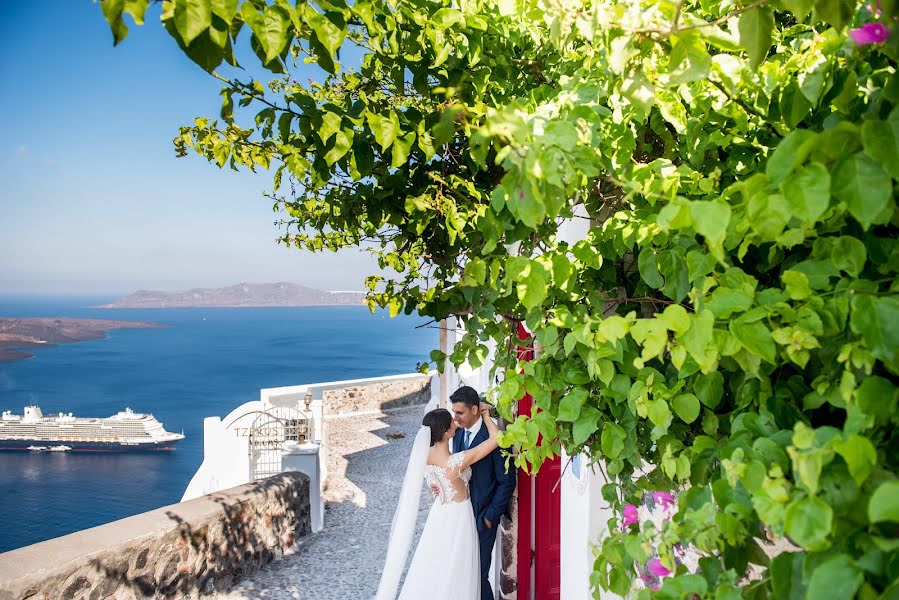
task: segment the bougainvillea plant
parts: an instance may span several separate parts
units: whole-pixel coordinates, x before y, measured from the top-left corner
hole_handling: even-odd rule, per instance
[[[532,469],[563,450],[592,457],[610,480],[603,493],[618,513],[655,492],[676,492],[677,510],[658,527],[625,526],[616,519],[598,550],[592,580],[595,589],[655,598],[896,598],[899,593],[899,511],[897,382],[899,375],[899,225],[895,188],[899,175],[899,85],[894,0],[867,5],[850,0],[459,0],[455,2],[372,0],[163,0],[160,20],[188,57],[223,82],[221,115],[183,127],[175,141],[179,153],[196,152],[221,167],[273,170],[272,202],[284,219],[283,242],[313,251],[367,245],[396,276],[370,276],[370,304],[440,319],[457,316],[466,334],[448,358],[434,351],[432,362],[481,365],[495,340],[497,367],[507,374],[495,392],[502,412],[512,418],[516,400],[528,391],[540,410],[532,417],[517,416],[502,437],[518,465]],[[117,43],[128,33],[123,14],[142,24],[148,0],[101,0]],[[536,360],[517,365],[512,321],[523,321],[541,348]],[[565,219],[586,219],[590,229],[581,240],[563,241],[557,233]],[[297,83],[298,64],[316,64],[325,74],[319,82]],[[674,558],[686,546],[703,555],[695,569]],[[660,585],[641,587],[636,565],[647,565]],[[246,50],[252,70],[238,70],[234,48]],[[769,539],[780,543],[781,553],[765,551]]]

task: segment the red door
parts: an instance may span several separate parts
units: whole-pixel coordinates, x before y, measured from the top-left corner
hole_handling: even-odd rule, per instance
[[[523,470],[518,471],[518,580],[517,584],[518,600],[560,600],[560,520],[561,492],[557,485],[561,472],[560,458],[556,457],[550,461],[544,462],[536,476],[531,477]],[[519,415],[531,415],[533,400],[529,395],[525,395],[519,403]],[[533,346],[519,348],[519,360],[532,360],[534,356]],[[529,335],[523,325],[518,324],[519,339],[527,339]]]

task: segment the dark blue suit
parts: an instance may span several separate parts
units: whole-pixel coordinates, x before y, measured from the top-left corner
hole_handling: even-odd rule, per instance
[[[510,465],[508,474],[505,468],[505,460],[498,447],[486,457],[472,465],[472,476],[470,482],[470,492],[479,540],[481,576],[481,600],[493,600],[494,596],[488,580],[493,548],[501,516],[507,512],[509,502],[516,484],[516,473],[514,465]],[[489,438],[487,427],[483,424],[470,443],[469,448],[476,446]],[[454,436],[453,445],[454,453],[464,449],[464,429],[459,428]],[[493,526],[489,529],[483,519],[489,520]]]

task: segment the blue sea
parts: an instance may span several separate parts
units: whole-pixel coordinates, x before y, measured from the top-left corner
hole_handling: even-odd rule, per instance
[[[188,482],[202,461],[203,418],[224,415],[243,402],[258,399],[261,388],[413,372],[438,342],[435,329],[415,327],[425,322],[415,315],[390,319],[385,312],[370,313],[366,307],[134,309],[91,309],[113,299],[106,297],[33,298],[0,296],[0,317],[73,317],[152,321],[169,326],[162,329],[113,330],[107,338],[33,350],[33,359],[0,363],[0,410],[21,414],[24,406],[37,403],[45,414],[63,412],[88,417],[108,417],[125,408],[154,414],[168,430],[186,434],[174,451],[145,454],[0,452],[0,553],[180,501]]]

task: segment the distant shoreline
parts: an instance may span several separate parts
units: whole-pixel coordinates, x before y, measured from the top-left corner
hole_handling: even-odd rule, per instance
[[[105,339],[108,331],[118,329],[153,329],[169,327],[164,324],[142,321],[66,318],[0,318],[0,362],[9,362],[31,358],[33,354],[21,350],[40,348],[50,348],[63,343],[73,343],[83,341]]]
[[[152,290],[141,290],[113,302],[95,307],[104,309],[115,308],[255,308],[321,306],[364,306],[365,293],[352,291],[325,291],[287,282],[267,284],[239,284],[222,288],[201,288],[172,292]]]

